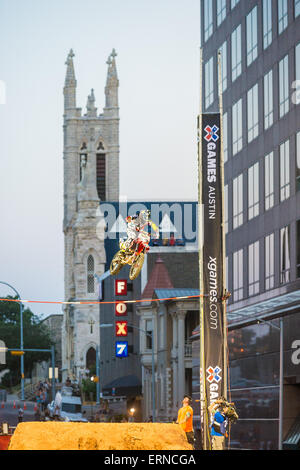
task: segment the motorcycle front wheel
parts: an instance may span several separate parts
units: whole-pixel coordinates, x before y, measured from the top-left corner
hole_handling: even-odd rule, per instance
[[[115,275],[119,273],[123,266],[121,251],[120,251],[116,253],[111,262],[110,267],[110,271],[111,275]]]
[[[144,262],[144,253],[140,253],[140,254],[135,261],[131,267],[129,274],[130,281],[131,280],[133,280],[137,278],[140,273],[141,270]]]

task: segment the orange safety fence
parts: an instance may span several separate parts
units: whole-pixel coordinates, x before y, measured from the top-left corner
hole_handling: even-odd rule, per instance
[[[206,297],[202,294],[198,294],[200,295],[182,296],[172,297],[153,299],[154,298],[149,299],[129,300],[125,300],[103,301],[54,301],[32,300],[15,299],[5,298],[0,298],[0,301],[18,302],[25,303],[34,303],[57,304],[71,305],[92,304],[105,304],[128,303],[138,303],[153,302],[157,302],[169,300],[184,300],[188,299]]]

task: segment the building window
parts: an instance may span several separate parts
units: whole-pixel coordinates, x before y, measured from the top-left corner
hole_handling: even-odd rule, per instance
[[[232,151],[233,155],[237,154],[242,148],[243,144],[242,133],[242,126],[243,122],[242,111],[242,100],[241,98],[238,102],[233,105],[232,110],[232,143],[233,147]]]
[[[280,145],[280,200],[281,202],[289,198],[290,196],[290,169],[289,146],[289,140],[287,140],[287,141]]]
[[[165,331],[164,324],[164,317],[165,316],[161,315],[159,317],[158,323],[159,321],[159,332],[158,330],[159,336],[159,345],[162,350],[164,346]]]
[[[286,28],[288,24],[288,7],[287,0],[278,0],[278,34],[281,34]]]
[[[271,43],[272,41],[272,0],[263,0],[263,46],[265,50]]]
[[[280,118],[284,116],[289,110],[289,73],[288,66],[289,68],[288,54],[279,62],[279,112]]]
[[[274,260],[274,233],[271,234],[265,237],[265,290],[268,290],[274,288],[275,273]]]
[[[286,226],[280,230],[280,283],[282,284],[286,283],[290,281],[290,235],[289,226]]]
[[[94,281],[95,281],[94,274],[94,259],[92,255],[89,255],[87,259],[87,292],[89,293],[93,293],[95,292]]]
[[[250,220],[255,217],[259,215],[259,164],[258,162],[252,166],[248,170],[248,219]]]
[[[229,209],[228,202],[228,185],[225,185],[224,190],[224,212],[225,210],[224,217],[224,224],[225,232],[227,235],[228,231],[228,207]]]
[[[232,254],[234,255],[233,256],[233,298],[234,302],[243,299],[243,251],[242,249]]]
[[[243,174],[240,174],[237,178],[233,179],[233,229],[237,228],[243,224]]]
[[[211,57],[209,61],[205,64],[205,107],[207,108],[213,103],[214,99],[214,76],[213,72],[214,68],[214,64],[213,57]]]
[[[259,241],[258,241],[248,246],[248,266],[249,288],[249,296],[255,295],[255,294],[259,293]]]
[[[99,198],[102,202],[106,200],[106,158],[105,154],[97,154],[96,163],[97,165],[96,172],[97,190]]]
[[[296,191],[300,191],[300,132],[298,132],[296,136]]]
[[[295,0],[295,18],[299,16],[300,14],[300,0]]]
[[[272,152],[265,157],[264,165],[265,177],[265,209],[266,211],[273,207],[274,205],[274,165],[273,152]]]
[[[152,349],[152,338],[151,333],[153,328],[153,324],[152,320],[146,320],[145,325],[145,329],[147,333],[146,338],[146,349]]]
[[[224,162],[227,162],[228,158],[228,113],[226,112],[223,116],[223,148],[224,158]]]
[[[297,223],[297,234],[296,245],[297,243],[296,250],[296,277],[299,278],[300,278],[300,220],[298,220]]]
[[[231,36],[231,40],[232,42],[231,46],[232,52],[232,81],[235,81],[240,74],[241,74],[242,68],[242,64],[241,43],[241,25],[239,25],[233,32]]]
[[[226,17],[226,0],[217,0],[217,26],[221,26],[220,25],[224,20]]]
[[[213,31],[213,12],[212,7],[213,9],[213,2],[210,0],[205,0],[204,3],[204,39],[205,41],[212,35]]]
[[[227,42],[225,41],[219,50],[221,57],[221,75],[222,85],[222,89],[223,93],[226,89],[227,87]]]
[[[239,0],[231,0],[231,11],[239,2]]]
[[[259,122],[258,111],[258,85],[256,84],[255,86],[248,91],[247,98],[247,104],[248,126],[248,144],[258,136],[259,127],[258,129]]]
[[[257,7],[254,7],[251,12],[247,15],[246,21],[247,29],[247,66],[249,66],[257,57],[258,52],[257,33]]]
[[[264,76],[264,122],[265,130],[266,130],[273,125],[273,75],[272,70]]]

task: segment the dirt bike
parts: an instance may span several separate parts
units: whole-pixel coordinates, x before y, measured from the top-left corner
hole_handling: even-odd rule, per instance
[[[119,273],[123,266],[127,264],[131,266],[129,274],[130,281],[137,278],[142,268],[144,261],[145,254],[149,251],[150,236],[146,231],[141,231],[138,236],[137,240],[134,241],[132,246],[128,248],[125,241],[122,238],[120,241],[120,249],[114,256],[111,262],[110,267],[110,271],[111,275],[115,275]]]

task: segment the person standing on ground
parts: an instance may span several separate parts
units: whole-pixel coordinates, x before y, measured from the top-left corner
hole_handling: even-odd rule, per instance
[[[215,401],[208,407],[208,411],[213,414],[212,419],[211,431],[212,445],[212,450],[224,450],[225,444],[226,429],[228,422],[226,415],[228,408],[227,406],[220,408],[224,400],[220,399]]]
[[[187,395],[185,395],[182,402],[182,407],[179,409],[176,423],[180,425],[183,430],[186,434],[187,440],[193,447],[194,450],[194,441],[193,418],[193,410],[191,406],[192,398]]]
[[[23,421],[23,417],[24,413],[23,408],[22,410],[21,405],[18,412],[18,421],[19,423]]]

